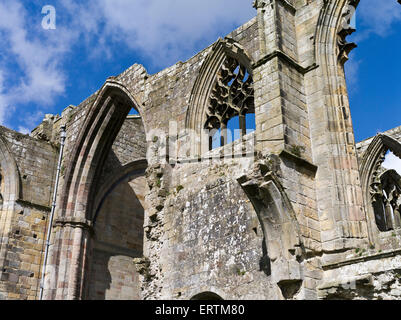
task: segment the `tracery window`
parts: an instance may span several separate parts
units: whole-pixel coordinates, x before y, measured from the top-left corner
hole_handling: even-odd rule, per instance
[[[387,170],[382,164],[385,159],[385,154],[379,162],[377,170],[374,172],[372,182],[370,188],[370,192],[372,200],[372,204],[374,211],[376,223],[380,231],[387,231],[396,229],[401,227],[401,177],[396,170],[391,169]]]
[[[236,58],[228,56],[225,60],[219,72],[218,72],[216,81],[209,100],[209,104],[206,113],[207,117],[205,129],[209,130],[209,150],[212,150],[213,148],[223,146],[232,141],[242,137],[247,134],[249,130],[255,129],[254,121],[254,117],[248,116],[255,113],[253,79],[251,74],[244,65],[239,62]],[[230,120],[236,120],[237,116],[239,124],[239,136],[236,135],[229,137],[227,133],[228,124]],[[216,137],[220,137],[220,141],[216,144]]]

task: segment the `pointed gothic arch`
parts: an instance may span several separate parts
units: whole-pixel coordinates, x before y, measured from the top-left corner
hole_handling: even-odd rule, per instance
[[[99,91],[96,99],[89,109],[80,131],[69,160],[59,202],[58,220],[54,223],[62,229],[56,234],[55,244],[50,254],[52,258],[49,268],[55,274],[49,274],[44,296],[48,299],[82,299],[84,294],[84,275],[87,267],[88,250],[92,229],[92,223],[97,184],[101,176],[101,171],[111,148],[130,110],[134,108],[142,115],[142,110],[131,92],[121,83],[110,77]],[[145,136],[148,128],[144,120]]]
[[[72,153],[72,158],[66,172],[64,188],[60,206],[61,208],[61,216],[77,216],[87,219],[91,219],[90,213],[92,212],[91,201],[94,196],[92,186],[100,175],[99,172],[118,133],[131,109],[135,108],[140,114],[142,110],[136,100],[130,92],[124,85],[117,81],[109,79],[99,92],[96,99],[87,115]],[[146,133],[146,123],[144,123]]]
[[[148,166],[148,163],[146,159],[140,159],[142,160],[137,160],[125,165],[122,169],[117,172],[113,172],[113,173],[109,178],[101,187],[98,191],[96,197],[94,201],[94,212],[92,221],[94,226],[98,217],[99,211],[105,199],[112,190],[123,180],[136,175],[140,175],[140,174],[144,175],[146,170]]]
[[[141,299],[141,294],[139,276],[134,264],[126,262],[135,259],[144,258],[144,233],[145,213],[147,209],[144,198],[147,193],[146,170],[148,166],[146,159],[131,162],[108,173],[104,183],[100,187],[95,198],[94,205],[95,210],[92,218],[93,233],[90,243],[88,265],[89,272],[85,273],[83,298],[91,300],[130,299]],[[118,269],[112,266],[117,263],[121,263]],[[122,280],[124,289],[120,288]]]
[[[210,110],[211,99],[215,94],[220,95],[221,91],[227,90],[228,83],[235,82],[234,78],[239,80],[241,87],[248,86],[248,91],[246,95],[253,95],[253,83],[252,79],[253,71],[252,66],[253,62],[251,57],[241,45],[231,39],[228,38],[224,39],[220,39],[212,46],[211,51],[203,63],[191,93],[191,95],[188,112],[186,118],[186,130],[192,140],[191,147],[191,154],[197,156],[210,149],[210,141],[202,141],[203,134],[203,130],[209,126],[216,127],[215,123],[225,121],[218,113]],[[239,69],[239,75],[233,77],[228,75]],[[215,104],[218,105],[218,101],[220,97],[214,97]],[[250,76],[245,76],[245,72]],[[238,109],[236,112],[242,113]]]
[[[396,172],[392,173],[393,170],[389,170],[382,172],[381,167],[385,159],[386,153],[389,151],[393,152],[397,157],[401,158],[401,144],[394,139],[384,134],[378,134],[372,141],[362,157],[360,166],[361,178],[366,209],[369,222],[368,224],[372,238],[381,231],[386,231],[392,228],[391,224],[385,223],[385,210],[380,210],[380,203],[383,191],[382,185],[388,181],[388,178],[393,178],[393,180],[398,180]]]

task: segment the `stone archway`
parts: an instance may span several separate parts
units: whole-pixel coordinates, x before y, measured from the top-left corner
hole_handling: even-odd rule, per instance
[[[102,170],[113,144],[131,109],[135,108],[141,115],[142,110],[129,90],[121,83],[110,78],[98,93],[96,99],[90,108],[75,144],[67,166],[64,183],[60,197],[58,219],[54,222],[58,229],[55,234],[55,240],[50,252],[49,272],[46,276],[45,285],[45,299],[59,299],[68,300],[83,299],[85,295],[85,276],[89,268],[88,263],[90,244],[93,233],[93,222],[95,201],[102,175]],[[143,123],[145,131],[146,138],[146,123]]]
[[[126,165],[122,169],[114,173],[108,181],[104,183],[95,200],[97,208],[93,221],[94,234],[90,246],[89,272],[85,279],[85,299],[94,300],[138,300],[142,298],[139,276],[132,259],[143,258],[144,232],[143,228],[146,205],[144,199],[148,191],[145,174],[147,160],[139,160]]]

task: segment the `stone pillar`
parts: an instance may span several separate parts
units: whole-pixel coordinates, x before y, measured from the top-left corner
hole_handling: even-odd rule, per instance
[[[298,55],[295,18],[296,10],[291,2],[283,0],[271,0],[267,1],[255,1],[254,5],[258,12],[257,15],[259,31],[261,59],[254,64],[255,99],[257,134],[257,150],[273,152],[278,154],[285,150],[293,153],[294,150],[301,150],[307,160],[311,159],[311,154],[308,119],[303,81],[303,74],[308,71],[298,63]]]
[[[305,84],[307,99],[312,146],[313,163],[318,167],[316,178],[316,191],[323,249],[328,252],[363,246],[367,239],[367,228],[360,181],[360,176],[347,91],[343,64],[346,60],[349,52],[355,45],[346,43],[345,37],[354,31],[350,26],[347,30],[342,29],[348,25],[344,19],[348,19],[350,2],[340,1],[322,3],[322,8],[315,14],[316,31],[312,30],[309,36],[314,42],[313,50],[318,67],[305,75]]]
[[[290,153],[318,167],[318,171],[314,180],[321,235],[324,250],[329,251],[354,247],[367,239],[367,231],[354,138],[344,71],[344,64],[355,45],[346,41],[346,36],[354,31],[351,27],[347,28],[347,20],[350,16],[349,12],[358,4],[358,0],[329,2],[315,1],[296,2],[288,0],[256,0],[254,5],[258,12],[258,19],[261,59],[254,64],[255,97],[257,146],[258,151],[280,154]]]

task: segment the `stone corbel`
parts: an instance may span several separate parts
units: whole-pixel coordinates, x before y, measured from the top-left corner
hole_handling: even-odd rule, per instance
[[[93,227],[92,222],[86,219],[79,218],[75,217],[71,217],[67,218],[63,217],[64,218],[60,218],[55,221],[55,227],[65,227],[78,228],[86,230],[93,232]]]
[[[256,9],[264,8],[268,3],[270,1],[264,0],[255,0],[253,3],[253,7]]]
[[[340,29],[338,33],[338,41],[337,41],[339,53],[338,54],[338,59],[340,64],[344,65],[349,59],[349,53],[358,46],[355,43],[346,41],[346,38],[357,30],[351,26],[351,22],[352,16],[355,11],[358,4],[360,0],[349,0],[347,4],[344,7],[341,20],[341,24]]]
[[[254,8],[257,9],[261,9],[265,8],[269,4],[273,6],[276,1],[280,1],[288,10],[294,14],[295,14],[296,10],[292,3],[287,0],[254,0],[253,5]]]
[[[303,254],[303,247],[298,224],[290,202],[279,180],[280,172],[280,159],[274,155],[256,161],[251,172],[237,179],[243,189],[248,196],[256,211],[263,230],[267,252],[267,257],[270,262],[271,277],[273,282],[277,284],[280,288],[284,287],[293,286],[297,287],[301,285],[303,277],[301,262]]]

